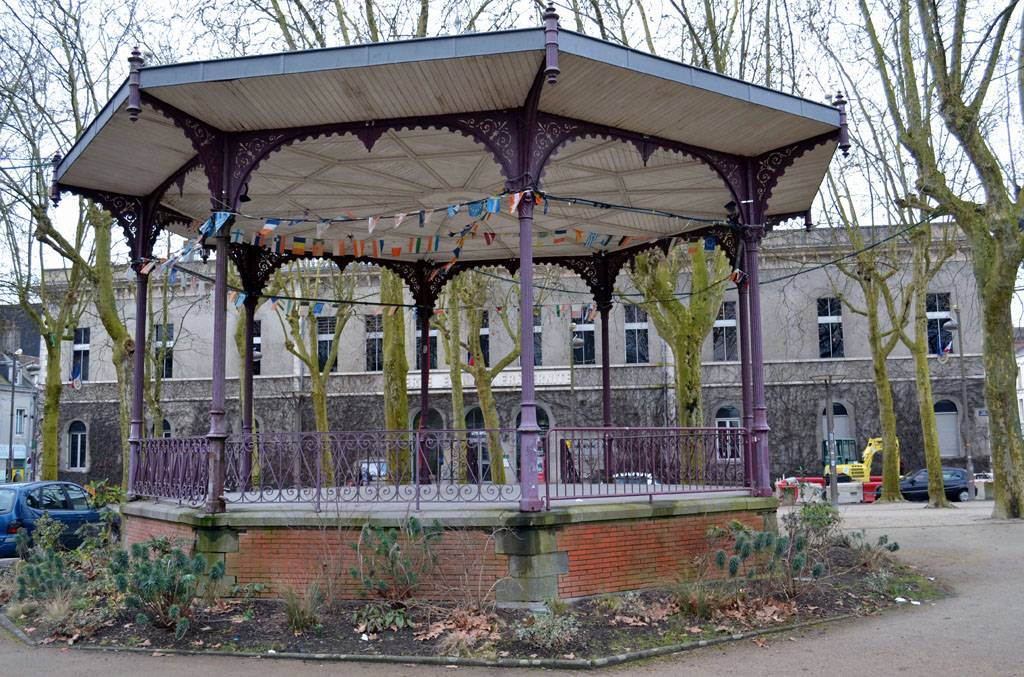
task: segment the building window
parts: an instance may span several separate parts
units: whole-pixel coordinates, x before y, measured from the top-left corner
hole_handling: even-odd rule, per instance
[[[173,378],[173,356],[174,334],[174,325],[170,324],[154,325],[155,332],[154,349],[156,351],[155,356],[160,369],[160,378]]]
[[[534,366],[542,366],[543,360],[542,324],[541,307],[535,305],[533,319]]]
[[[485,309],[482,313],[482,318],[481,327],[479,333],[479,337],[480,345],[485,367],[490,367],[489,350],[489,313]],[[470,355],[470,360],[473,360],[472,355]]]
[[[577,338],[583,341],[581,345],[572,348],[574,364],[581,365],[596,364],[595,350],[594,313],[593,306],[573,306],[571,315],[575,328],[573,332],[572,339],[575,344]]]
[[[90,328],[74,328],[73,335],[72,370],[71,381],[78,379],[82,381],[89,381],[89,375]]]
[[[715,428],[725,429],[717,441],[717,457],[721,462],[740,458],[741,442],[739,436],[728,431],[732,429],[738,429],[741,425],[740,413],[735,407],[727,406],[718,409],[715,416]]]
[[[628,304],[624,308],[625,314],[625,363],[631,364],[649,363],[648,338],[648,314],[642,309]]]
[[[437,342],[438,332],[436,328],[430,328],[428,336],[429,338],[429,369],[437,369]],[[422,348],[422,339],[418,316],[415,312],[414,315],[417,329],[416,330],[415,367],[418,370],[422,369],[421,365],[422,355],[421,346]]]
[[[833,431],[836,439],[852,439],[848,412],[846,408],[843,404],[837,402],[833,402]],[[828,440],[828,434],[827,407],[822,410],[821,416],[823,435],[823,439]]]
[[[941,327],[950,317],[950,293],[931,293],[926,295],[926,307],[928,342],[928,354],[940,355],[945,351],[952,350],[952,334]]]
[[[935,414],[936,433],[938,438],[940,454],[942,458],[960,456],[960,443],[959,414],[956,404],[949,400],[941,400],[934,403],[933,409]]]
[[[327,365],[333,345],[334,336],[337,326],[337,321],[336,317],[331,316],[329,317],[316,317],[318,369],[322,373],[328,372],[332,373],[337,371],[337,360],[332,361],[328,370]]]
[[[365,371],[383,371],[383,315],[366,315],[365,320],[366,342],[366,350]]]
[[[80,421],[75,421],[70,424],[68,431],[68,441],[67,468],[71,470],[84,470],[86,467],[87,431],[84,423]]]
[[[818,327],[819,341],[819,357],[824,359],[833,358],[840,358],[844,356],[841,303],[838,298],[822,298],[817,300]]]
[[[25,409],[16,409],[15,416],[15,429],[14,434],[20,437],[25,435],[27,413]]]
[[[713,359],[717,362],[738,361],[738,355],[736,301],[723,301],[712,329],[713,343]]]
[[[261,375],[261,360],[255,356],[262,353],[261,328],[261,320],[254,320],[253,325],[253,338],[252,342],[253,358],[253,375]]]
[[[172,438],[172,428],[170,423],[166,418],[162,422],[162,427],[161,436],[164,438]]]

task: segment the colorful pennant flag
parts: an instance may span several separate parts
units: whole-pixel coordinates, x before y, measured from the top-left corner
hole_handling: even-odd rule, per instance
[[[324,254],[325,245],[324,247],[324,241],[320,239],[314,239],[312,247],[312,255],[315,257],[322,257]]]
[[[317,223],[316,232],[316,238],[322,238],[327,229],[331,222],[329,219],[319,219]]]
[[[324,308],[325,303],[321,302],[315,302],[312,308],[312,314],[317,315],[321,314]]]
[[[304,255],[306,248],[306,239],[303,237],[294,237],[292,242],[291,253],[297,255]]]
[[[408,214],[406,213],[396,213],[394,216],[394,228],[397,229],[406,218]]]
[[[470,202],[468,206],[469,211],[469,215],[474,218],[479,217],[483,212],[484,205],[483,201]]]
[[[486,204],[486,209],[488,213],[497,213],[500,209],[500,197],[492,197],[487,199]]]
[[[510,195],[510,205],[509,214],[512,214],[516,212],[521,201],[524,195],[525,191],[520,191]]]
[[[214,217],[214,228],[215,232],[219,232],[224,225],[231,216],[231,212],[215,212]]]
[[[368,230],[369,234],[372,234],[375,228],[381,217],[377,216],[373,217],[368,217]]]

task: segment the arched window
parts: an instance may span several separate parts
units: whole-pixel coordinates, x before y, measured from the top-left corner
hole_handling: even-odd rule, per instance
[[[444,424],[442,416],[438,411],[431,408],[428,411],[426,425],[426,429],[436,430],[440,430],[444,429]],[[417,412],[413,418],[412,425],[412,429],[416,430],[420,428],[421,413]]]
[[[719,461],[727,461],[739,458],[741,446],[740,439],[736,433],[726,432],[731,429],[738,429],[741,425],[740,413],[735,407],[725,406],[718,409],[715,415],[715,427],[724,429],[716,441],[717,457]]]
[[[83,470],[86,468],[87,438],[87,430],[84,423],[76,420],[69,425],[68,432],[68,441],[67,468],[70,470]]]
[[[162,438],[168,438],[172,437],[172,427],[170,423],[167,419],[163,419],[162,424]]]
[[[848,412],[844,405],[834,401],[833,407],[834,434],[836,439],[848,439],[852,437],[850,428]],[[821,414],[823,439],[828,439],[828,425],[826,408],[823,408]]]
[[[474,407],[465,414],[465,421],[467,432],[467,456],[466,460],[467,472],[467,480],[471,482],[491,481],[489,443],[487,435],[483,431],[485,423],[481,407]]]
[[[729,406],[725,406],[718,409],[715,415],[715,426],[729,428],[736,427],[740,427],[741,418],[740,413],[735,407]]]
[[[941,457],[957,457],[960,453],[960,446],[959,413],[956,404],[949,400],[940,400],[934,404],[935,419]]]

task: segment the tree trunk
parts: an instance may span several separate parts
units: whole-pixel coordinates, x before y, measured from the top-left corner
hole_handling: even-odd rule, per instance
[[[930,244],[930,229],[922,228],[914,232],[911,237],[914,247],[912,256],[914,297],[914,336],[909,345],[914,361],[917,396],[929,482],[929,507],[951,507],[945,496],[941,459],[936,428],[928,355],[927,316],[926,310],[927,282],[925,275],[925,250]]]
[[[991,458],[995,481],[995,501],[992,516],[999,519],[1024,517],[1024,449],[1016,399],[1017,366],[1014,349],[1014,336],[1011,307],[1015,277],[1011,275],[1004,279],[997,279],[984,285],[981,296],[983,336],[983,362],[986,374],[985,383],[986,404],[989,411],[991,442]]]
[[[46,376],[44,390],[44,405],[41,420],[42,466],[40,479],[46,481],[57,481],[59,444],[59,407],[64,384],[61,379],[61,342],[57,341],[52,346],[48,340],[46,347],[47,352]]]
[[[451,398],[453,415],[452,428],[456,430],[465,430],[465,407],[462,380],[460,338],[461,334],[460,309],[459,303],[461,282],[461,277],[457,276],[447,283],[446,311],[443,319],[448,325],[445,331],[441,332],[451,380]],[[461,453],[455,452],[456,458],[448,460],[455,465],[453,476],[460,482],[466,481],[466,452],[465,445],[460,445]]]
[[[878,292],[865,289],[867,300],[867,313],[869,328],[869,340],[871,351],[874,382],[883,444],[883,483],[880,502],[903,501],[899,486],[899,455],[894,406],[887,364],[888,352],[883,348],[878,313]],[[869,476],[871,471],[868,467]]]
[[[472,371],[485,426],[488,431],[488,447],[490,458],[491,479],[494,484],[507,484],[507,479],[505,474],[504,455],[498,430],[500,426],[498,416],[495,399],[491,386],[489,370],[486,366],[481,365],[475,367]]]
[[[131,421],[131,401],[127,379],[127,365],[129,356],[126,346],[129,336],[119,313],[119,305],[114,292],[111,259],[111,230],[114,221],[94,204],[89,207],[87,219],[92,223],[95,240],[95,262],[91,281],[95,291],[94,301],[98,316],[111,341],[111,359],[117,380],[121,445],[122,488],[128,490],[129,447],[128,443]]]
[[[384,394],[385,426],[386,430],[405,430],[409,429],[408,414],[407,383],[408,363],[405,346],[404,308],[398,307],[392,315],[391,308],[385,305],[383,311]],[[390,441],[387,454],[388,472],[393,481],[409,482],[412,478],[407,471],[410,466],[410,447],[407,439]],[[394,273],[382,267],[380,274],[382,304],[400,304],[404,302],[402,280]],[[427,412],[421,412],[421,416],[426,416]]]

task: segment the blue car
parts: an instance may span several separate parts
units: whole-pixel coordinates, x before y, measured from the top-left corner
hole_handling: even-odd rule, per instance
[[[79,485],[67,482],[44,481],[0,485],[0,558],[17,556],[15,536],[19,529],[25,528],[31,536],[36,520],[46,513],[53,519],[64,523],[67,527],[62,534],[61,543],[66,549],[73,549],[80,544],[81,538],[77,533],[81,526],[88,523],[96,524],[99,530],[105,523],[103,512],[95,508],[89,494]]]

